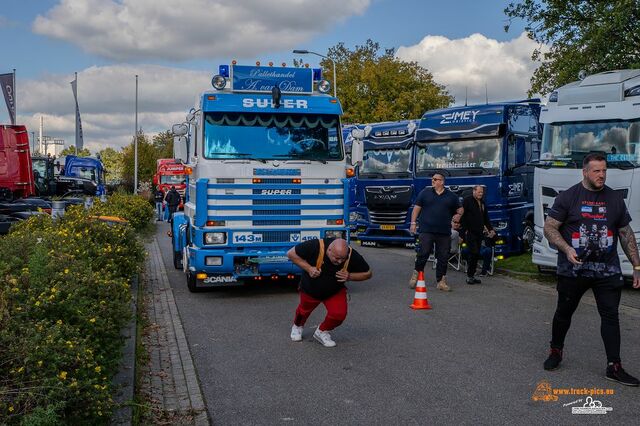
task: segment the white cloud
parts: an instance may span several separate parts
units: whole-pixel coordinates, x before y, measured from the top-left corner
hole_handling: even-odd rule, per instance
[[[210,87],[210,72],[188,70],[150,65],[139,66],[123,65],[91,67],[78,73],[78,98],[83,128],[85,146],[95,152],[108,146],[118,149],[127,145],[131,142],[135,126],[135,74],[139,75],[138,86],[138,126],[150,137],[160,132],[170,129],[172,124],[183,121],[187,112],[193,105],[198,94]],[[18,87],[18,122],[26,124],[29,131],[38,133],[40,116],[44,116],[44,134],[52,137],[65,139],[67,145],[75,143],[75,105],[70,83],[75,77],[71,74],[46,76],[39,80],[23,81]]]
[[[487,88],[489,102],[494,101],[524,99],[530,86],[530,80],[537,65],[531,59],[531,54],[538,45],[523,33],[512,41],[500,42],[477,33],[464,38],[452,40],[441,36],[425,36],[418,45],[398,48],[397,55],[400,59],[417,62],[431,72],[437,82],[446,86],[450,94],[455,95],[456,105],[465,104],[465,87],[468,92],[468,104],[485,103],[485,83]]]
[[[32,24],[34,32],[80,45],[85,51],[110,59],[124,61],[158,59],[178,61],[191,59],[230,56],[239,58],[254,57],[275,47],[285,50],[293,47],[324,31],[339,20],[345,20],[351,15],[363,13],[372,0],[325,0],[320,3],[314,0],[183,0],[62,0],[43,16],[39,15]]]

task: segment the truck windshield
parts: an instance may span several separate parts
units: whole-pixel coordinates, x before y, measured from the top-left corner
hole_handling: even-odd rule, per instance
[[[636,168],[640,166],[640,119],[628,121],[624,120],[562,123],[552,123],[544,125],[543,138],[540,161],[551,167],[566,167],[581,168],[584,156],[591,152],[599,152],[606,155],[608,166],[620,168]]]
[[[416,167],[416,174],[423,174],[432,173],[434,169],[447,169],[450,173],[458,175],[487,173],[494,174],[499,170],[501,157],[501,145],[502,139],[491,139],[456,140],[444,142],[431,142],[417,146]]]
[[[77,177],[90,180],[94,182],[98,182],[95,169],[94,167],[79,166],[75,166],[71,168],[71,176],[77,176]]]
[[[392,174],[394,178],[402,174],[410,175],[410,168],[411,149],[386,149],[384,150],[368,150],[365,152],[363,162],[359,170],[359,176],[365,178],[375,177],[384,178]]]
[[[179,175],[161,175],[160,180],[160,184],[177,185],[184,184],[186,180],[185,175],[181,174]]]
[[[207,113],[205,117],[204,134],[204,157],[211,159],[237,159],[277,160],[300,159],[320,161],[343,160],[343,151],[338,136],[340,127],[338,117],[330,115],[236,113]]]
[[[38,172],[39,176],[44,177],[48,176],[47,169],[47,159],[32,159],[33,172]]]

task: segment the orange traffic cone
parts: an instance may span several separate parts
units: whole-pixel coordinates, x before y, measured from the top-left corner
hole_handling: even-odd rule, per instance
[[[410,305],[411,308],[415,310],[424,309],[431,309],[430,305],[427,298],[427,292],[425,283],[424,279],[424,275],[423,271],[419,271],[416,286],[414,300],[413,304]]]

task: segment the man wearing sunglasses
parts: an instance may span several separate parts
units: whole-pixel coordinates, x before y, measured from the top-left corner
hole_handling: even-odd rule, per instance
[[[435,255],[437,262],[436,271],[437,289],[444,291],[451,291],[446,281],[447,263],[451,246],[451,223],[454,215],[463,213],[459,197],[445,187],[445,176],[440,173],[435,173],[432,177],[432,186],[422,190],[418,196],[412,212],[410,232],[415,234],[418,227],[420,248],[416,258],[415,269],[409,285],[414,288],[419,271],[424,271],[424,267],[435,246]]]

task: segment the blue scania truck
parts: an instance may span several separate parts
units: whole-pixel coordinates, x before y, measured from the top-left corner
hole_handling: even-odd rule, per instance
[[[415,238],[409,231],[412,206],[416,195],[413,182],[413,161],[414,133],[418,123],[416,119],[394,122],[375,123],[364,126],[364,156],[362,164],[356,168],[355,194],[350,215],[351,228],[363,246],[376,246],[380,244],[401,244],[412,247],[415,243]]]
[[[531,163],[539,159],[541,131],[539,123],[541,105],[538,99],[528,100],[456,107],[425,112],[421,120],[415,138],[415,183],[417,192],[431,184],[431,177],[436,171],[445,174],[447,187],[461,197],[471,194],[475,185],[485,186],[485,200],[491,222],[498,235],[495,248],[497,259],[530,249],[534,238],[533,179],[533,167]]]
[[[348,237],[348,183],[346,177],[347,166],[340,120],[342,109],[338,99],[330,95],[331,86],[317,69],[244,65],[221,65],[218,74],[212,78],[213,89],[201,94],[185,123],[174,125],[174,157],[185,163],[188,177],[184,211],[174,214],[172,233],[175,266],[184,269],[189,290],[194,291],[207,287],[228,286],[264,280],[297,280],[301,271],[286,257],[286,252],[301,241],[326,237]],[[351,161],[362,160],[362,144],[354,144]]]

